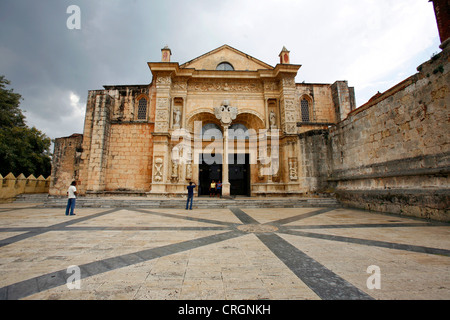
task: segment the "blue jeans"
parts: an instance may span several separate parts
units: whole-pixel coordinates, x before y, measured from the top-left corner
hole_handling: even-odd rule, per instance
[[[66,213],[64,214],[69,215],[69,208],[70,210],[70,214],[73,215],[74,213],[74,211],[76,200],[75,198],[69,198],[67,204],[66,209]]]
[[[192,194],[192,196],[188,195],[186,206],[186,210],[188,209],[189,203],[190,201],[190,208],[192,211],[193,196]]]

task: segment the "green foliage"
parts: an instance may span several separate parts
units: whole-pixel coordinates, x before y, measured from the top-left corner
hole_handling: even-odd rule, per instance
[[[0,174],[4,176],[11,172],[16,176],[22,173],[26,176],[32,174],[37,177],[42,174],[45,177],[49,176],[51,171],[51,164],[50,151],[51,139],[34,127],[30,128],[25,125],[25,117],[19,107],[22,99],[21,95],[13,92],[13,90],[5,87],[11,83],[3,76],[0,76]]]

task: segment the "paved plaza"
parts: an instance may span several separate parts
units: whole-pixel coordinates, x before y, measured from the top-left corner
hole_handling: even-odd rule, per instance
[[[0,205],[0,299],[29,299],[34,300],[53,299],[190,300],[277,300],[398,299],[450,299],[450,228],[447,224],[345,208],[275,208],[265,209],[236,207],[186,210],[180,209],[108,208],[76,208],[76,216],[65,216],[62,208],[44,208],[35,204],[15,203]],[[72,281],[77,274],[82,275],[79,283]]]

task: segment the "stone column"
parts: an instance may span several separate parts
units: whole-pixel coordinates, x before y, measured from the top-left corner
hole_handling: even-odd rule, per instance
[[[222,106],[214,108],[214,113],[217,119],[220,120],[222,125],[224,129],[224,145],[222,161],[222,176],[223,174],[222,183],[222,195],[226,197],[230,197],[230,190],[228,160],[228,129],[232,122],[232,121],[236,119],[238,111],[236,107],[231,107],[228,101],[224,99]]]
[[[224,143],[222,161],[222,196],[228,197],[230,194],[229,171],[228,160],[228,130],[229,126],[228,125],[224,125]]]

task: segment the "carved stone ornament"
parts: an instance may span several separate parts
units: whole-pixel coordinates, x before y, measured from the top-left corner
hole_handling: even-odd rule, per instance
[[[186,180],[191,180],[192,178],[192,165],[191,163],[187,163],[186,168]]]
[[[155,182],[159,182],[162,180],[163,172],[162,174],[163,164],[163,159],[161,158],[157,158],[156,157],[154,166],[155,170],[154,178]]]
[[[166,85],[171,84],[171,77],[169,76],[160,76],[156,79],[156,83],[159,85]]]
[[[222,106],[214,108],[214,113],[217,119],[221,121],[222,125],[226,126],[230,125],[232,121],[236,119],[238,112],[238,111],[237,107],[233,107],[229,106],[229,102],[227,100],[223,101]]]
[[[298,179],[297,170],[297,160],[296,158],[292,158],[290,159],[289,160],[289,177],[291,181],[294,181]]]
[[[190,82],[189,87],[189,91],[202,92],[250,92],[248,93],[255,92],[262,92],[264,87],[262,83],[257,82],[241,81],[224,82],[218,81],[203,81],[194,81]]]
[[[174,128],[179,128],[180,126],[181,117],[181,113],[180,108],[175,108],[174,113],[174,125],[173,123]]]
[[[276,115],[274,111],[272,110],[270,113],[269,119],[270,121],[270,127],[271,129],[275,129],[277,128],[276,123]]]
[[[178,177],[178,162],[176,161],[172,161],[172,178],[177,179]]]

